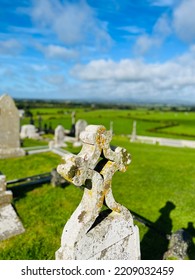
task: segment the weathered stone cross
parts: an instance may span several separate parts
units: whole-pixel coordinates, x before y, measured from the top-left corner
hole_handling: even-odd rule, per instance
[[[61,242],[61,247],[56,253],[56,259],[140,259],[138,228],[134,226],[132,217],[128,209],[116,202],[113,196],[111,186],[113,174],[117,171],[125,172],[131,161],[130,156],[125,149],[118,147],[113,150],[110,146],[110,142],[112,138],[111,132],[106,130],[104,126],[89,125],[81,134],[80,138],[83,143],[82,149],[78,155],[65,155],[65,163],[58,166],[57,171],[67,180],[77,186],[86,186],[81,202],[66,224],[63,231]],[[94,227],[94,223],[100,212],[104,203],[113,211],[102,221]]]

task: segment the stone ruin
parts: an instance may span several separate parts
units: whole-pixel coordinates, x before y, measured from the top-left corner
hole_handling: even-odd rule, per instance
[[[19,112],[15,105],[15,104],[12,98],[8,95],[2,95],[0,98],[0,159],[2,158],[6,158],[20,156],[24,156],[25,154],[24,150],[20,148],[20,123]]]
[[[111,132],[106,130],[104,126],[89,125],[80,135],[80,138],[83,143],[81,151],[78,155],[64,155],[65,163],[58,166],[57,169],[58,173],[68,181],[77,186],[85,186],[82,200],[66,224],[63,231],[61,239],[61,246],[56,253],[56,259],[61,260],[91,259],[96,260],[101,259],[110,260],[119,259],[117,260],[128,259],[136,260],[140,259],[139,231],[137,226],[134,225],[132,216],[129,210],[115,201],[112,192],[112,177],[116,171],[120,171],[125,172],[130,162],[130,156],[126,150],[120,147],[113,149],[109,146],[112,138]],[[105,211],[101,211],[104,202],[108,208],[105,215]]]
[[[6,190],[6,178],[4,175],[0,175],[0,241],[3,240],[7,239],[11,237],[24,232],[24,228],[15,211],[11,204],[12,198],[12,192]]]

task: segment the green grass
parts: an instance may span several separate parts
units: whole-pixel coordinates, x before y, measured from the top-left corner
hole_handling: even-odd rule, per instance
[[[17,178],[21,178],[35,175],[47,172],[49,172],[58,165],[60,161],[60,157],[52,153],[39,153],[41,154],[28,155],[24,157],[18,158],[1,159],[0,162],[0,171],[4,174],[6,175],[7,180],[12,180]]]
[[[27,147],[33,147],[40,146],[44,146],[48,145],[48,142],[44,140],[44,138],[40,140],[38,140],[26,138],[22,140],[22,147],[26,148]]]
[[[44,127],[44,124],[51,125],[54,130],[58,124],[62,124],[66,129],[70,129],[71,125],[71,112],[76,110],[76,119],[84,119],[90,124],[103,124],[108,130],[110,127],[110,122],[112,119],[113,123],[114,133],[118,135],[119,134],[131,134],[132,130],[133,121],[136,120],[137,122],[137,134],[140,135],[155,136],[162,137],[175,138],[190,139],[195,140],[195,130],[194,126],[195,118],[195,112],[169,112],[157,110],[152,111],[145,109],[130,110],[102,109],[79,108],[75,109],[69,109],[67,110],[59,108],[39,108],[37,109],[32,109],[31,112],[33,113],[35,124],[38,128],[38,117],[41,113],[41,115],[43,122],[42,126]],[[29,123],[29,118],[22,119],[22,124]]]
[[[183,227],[187,228],[189,222],[193,223],[193,227],[195,227],[195,212],[194,208],[195,186],[195,150],[182,148],[183,149],[131,143],[126,137],[120,136],[115,136],[111,144],[124,147],[129,151],[132,157],[132,161],[126,173],[116,172],[113,178],[113,193],[116,200],[132,211],[137,213],[151,222],[155,229],[151,229],[137,221],[134,222],[139,225],[142,255],[142,259],[161,259],[163,254],[167,248],[168,244],[164,236]],[[48,183],[30,190],[24,189],[21,193],[21,195],[14,198],[13,204],[26,230],[23,234],[16,236],[4,241],[0,242],[0,259],[55,259],[54,253],[60,246],[60,240],[63,228],[67,220],[75,209],[80,201],[82,196],[82,190],[71,185],[64,188],[58,187],[54,188]],[[61,158],[54,154],[50,153],[45,153],[41,154],[31,155],[22,158],[6,159],[0,161],[0,170],[6,175],[8,180],[37,174],[47,172],[61,163]],[[189,256],[190,259],[195,259],[194,249]],[[195,243],[195,234],[192,241]]]

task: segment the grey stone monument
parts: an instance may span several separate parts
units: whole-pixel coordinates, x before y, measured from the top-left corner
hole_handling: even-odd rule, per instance
[[[133,127],[131,137],[131,142],[135,142],[137,138],[136,135],[136,121],[133,121]]]
[[[25,155],[25,154],[24,150],[20,148],[20,123],[19,112],[15,105],[14,101],[13,100],[9,95],[2,95],[0,98],[0,158],[4,158],[21,156]]]
[[[65,130],[63,126],[62,125],[58,125],[55,130],[54,139],[54,146],[57,147],[66,147],[67,145],[65,143]]]
[[[87,122],[84,120],[80,119],[76,122],[75,127],[75,136],[78,142],[80,139],[80,133],[85,130],[86,126],[87,126]]]
[[[40,139],[39,133],[37,133],[37,131],[36,127],[32,124],[25,124],[27,125],[22,125],[20,135],[21,139],[29,138],[30,139],[36,139],[36,140]]]
[[[104,126],[89,125],[80,135],[80,138],[83,143],[80,153],[76,156],[72,154],[64,156],[65,163],[58,166],[56,171],[68,181],[78,186],[85,186],[83,197],[80,203],[66,224],[63,231],[61,239],[61,246],[56,253],[56,259],[61,260],[117,260],[136,260],[140,259],[139,231],[137,226],[134,225],[132,216],[129,210],[115,201],[112,192],[112,177],[116,171],[120,171],[125,172],[130,162],[130,156],[124,148],[116,147],[114,150],[110,148],[110,142],[112,138],[111,132],[106,130]],[[103,216],[104,211],[101,212],[104,200],[108,208],[108,213]]]
[[[7,239],[11,237],[24,232],[24,228],[15,211],[11,204],[12,198],[12,192],[6,190],[6,178],[4,175],[0,175],[0,241],[3,240]]]

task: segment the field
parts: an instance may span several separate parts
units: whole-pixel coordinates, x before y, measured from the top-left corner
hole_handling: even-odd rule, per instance
[[[140,235],[142,259],[162,259],[163,253],[167,250],[168,242],[166,236],[181,228],[187,228],[193,239],[188,255],[188,259],[195,259],[195,213],[194,208],[195,186],[195,149],[165,147],[161,146],[131,143],[126,135],[131,134],[133,120],[137,120],[137,134],[142,135],[149,135],[188,139],[195,139],[195,113],[189,112],[173,112],[149,111],[144,109],[130,110],[114,110],[108,109],[96,110],[89,108],[81,109],[76,108],[76,119],[86,119],[89,124],[104,124],[108,130],[113,120],[114,130],[113,145],[124,147],[128,150],[132,158],[132,162],[125,173],[117,172],[113,178],[113,193],[116,200],[127,207],[133,214],[140,231]],[[13,204],[26,230],[25,233],[0,242],[0,259],[54,259],[56,250],[60,247],[60,239],[64,225],[80,201],[83,193],[81,189],[71,185],[64,187],[53,187],[49,184],[44,184],[37,187],[25,188],[19,191],[12,186],[14,197]],[[29,176],[50,171],[61,163],[61,158],[53,153],[41,153],[43,154],[30,155],[23,158],[6,159],[0,161],[0,170],[7,176],[7,180]],[[40,113],[44,123],[51,124],[54,129],[60,123],[68,130],[71,125],[71,109],[67,111],[57,108],[31,109],[35,123]],[[28,140],[24,142],[25,146],[39,145],[38,141]],[[22,123],[28,123],[29,118],[24,118]],[[78,149],[71,148],[71,151],[77,153]],[[42,140],[41,144],[47,143]]]
[[[178,111],[174,112],[158,110],[149,110],[145,108],[139,108],[130,110],[108,109],[79,108],[74,109],[50,108],[37,108],[31,110],[35,124],[38,126],[38,119],[40,115],[42,119],[42,125],[50,126],[54,129],[58,124],[62,124],[66,129],[70,129],[71,125],[71,115],[72,111],[76,111],[76,119],[85,119],[90,124],[103,124],[108,130],[110,127],[110,121],[113,121],[114,134],[124,134],[126,135],[131,134],[133,122],[135,119],[137,123],[137,134],[140,135],[154,136],[163,137],[195,140],[195,112],[185,111]],[[24,118],[21,123],[29,123],[29,118]]]

